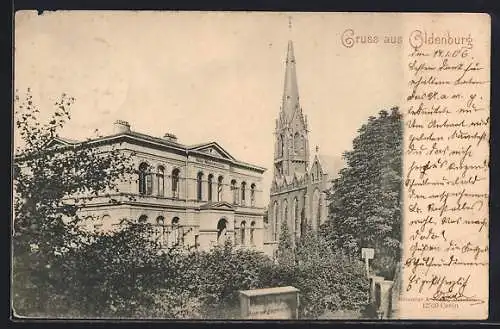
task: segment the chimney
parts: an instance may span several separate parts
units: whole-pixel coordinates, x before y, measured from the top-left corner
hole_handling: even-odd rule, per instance
[[[173,134],[169,133],[165,133],[163,137],[166,140],[172,142],[177,143],[177,137]]]
[[[113,132],[114,134],[127,133],[131,131],[130,126],[130,124],[126,121],[121,120],[117,120],[113,125]]]

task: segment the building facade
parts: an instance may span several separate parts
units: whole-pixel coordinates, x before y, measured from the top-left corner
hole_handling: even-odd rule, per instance
[[[116,121],[112,135],[96,139],[90,142],[103,149],[114,147],[130,154],[136,169],[136,174],[118,185],[117,191],[113,191],[104,196],[94,198],[80,210],[80,216],[86,218],[86,223],[98,230],[112,230],[118,228],[123,219],[135,220],[152,223],[154,230],[154,237],[161,246],[166,248],[176,245],[205,250],[229,240],[236,246],[262,251],[264,239],[264,208],[262,204],[262,189],[261,185],[264,168],[237,160],[215,142],[211,142],[190,146],[180,144],[174,135],[168,133],[162,138],[155,137],[132,131],[129,124],[123,121]],[[58,138],[56,142],[62,145],[69,145],[74,142]]]
[[[296,69],[296,64],[292,40],[289,43],[286,57],[284,87],[281,106],[275,128],[275,139],[273,177],[270,193],[270,200],[268,208],[268,220],[266,226],[266,235],[265,250],[268,255],[275,256],[279,239],[282,222],[286,222],[293,242],[300,237],[307,227],[316,230],[327,218],[326,192],[330,182],[330,174],[326,160],[319,154],[319,147],[315,148],[315,154],[310,154],[307,117],[300,106]]]

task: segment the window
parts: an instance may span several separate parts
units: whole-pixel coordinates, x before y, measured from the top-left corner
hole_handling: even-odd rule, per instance
[[[278,227],[279,220],[278,215],[279,217],[279,207],[278,202],[275,201],[274,206],[274,216],[272,224],[273,224],[272,233],[273,231],[274,240],[277,241],[278,233],[279,225]]]
[[[218,177],[217,192],[217,201],[222,201],[223,182],[223,177],[221,176]]]
[[[242,182],[241,185],[241,204],[244,205],[245,205],[246,193],[246,182]]]
[[[255,225],[255,221],[252,221],[250,227],[250,243],[251,245],[255,245],[254,239]]]
[[[255,193],[256,185],[254,184],[251,185],[250,197],[251,201],[251,205],[252,207],[255,206]]]
[[[298,132],[296,133],[295,133],[293,141],[294,141],[294,152],[299,155],[302,150],[302,144],[301,137]]]
[[[227,230],[227,221],[225,218],[221,218],[218,222],[217,227],[217,241],[220,245],[221,244],[224,242],[226,236]]]
[[[236,185],[236,180],[233,179],[231,182],[231,189],[233,197],[233,204],[237,204],[238,202],[238,189]]]
[[[138,220],[139,223],[146,223],[148,218],[146,215],[141,215]]]
[[[179,218],[177,217],[173,217],[171,223],[171,241],[173,245],[180,245],[181,243],[181,232],[179,222]]]
[[[207,190],[208,201],[212,202],[212,188],[213,176],[211,173],[208,177],[207,184],[208,192]]]
[[[172,182],[172,197],[174,198],[178,198],[179,196],[179,176],[180,172],[177,168],[172,171],[172,178],[171,176]]]
[[[283,212],[282,221],[284,221],[288,226],[288,204],[287,200],[284,200]]]
[[[199,235],[195,235],[194,240],[194,244],[196,245],[194,245],[196,250],[198,250],[199,244]]]
[[[320,219],[320,193],[318,189],[315,189],[313,194],[313,198],[312,202],[313,212],[312,217],[310,222],[314,229],[318,228],[319,223]]]
[[[160,166],[157,170],[157,182],[158,196],[164,196],[164,167]]]
[[[144,162],[140,164],[139,169],[139,194],[144,195],[151,195],[152,193],[152,179],[148,164]]]
[[[156,241],[160,246],[160,247],[164,247],[166,244],[167,240],[165,234],[166,232],[165,227],[164,218],[163,216],[159,216],[156,220],[156,224],[154,232],[155,239]]]
[[[200,171],[197,175],[197,201],[201,201],[203,197],[203,190],[202,192],[203,184],[202,186],[203,180],[203,173],[201,172]]]
[[[296,237],[300,237],[301,233],[300,221],[299,206],[298,200],[296,197],[294,200],[294,207],[293,214],[295,226],[295,233]]]
[[[241,232],[240,236],[242,246],[243,245],[245,245],[245,236],[246,222],[244,221],[242,221],[240,225],[240,230]]]
[[[280,135],[279,140],[279,155],[282,156],[284,155],[285,146],[284,145],[284,136],[282,135]]]

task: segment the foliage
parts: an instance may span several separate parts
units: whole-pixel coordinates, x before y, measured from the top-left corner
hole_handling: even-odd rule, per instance
[[[352,259],[342,252],[334,251],[329,241],[322,236],[312,231],[308,231],[301,240],[296,255],[297,260],[295,285],[301,292],[301,314],[303,318],[316,318],[328,311],[346,310],[359,311],[363,309],[368,299],[368,280],[365,274],[362,262],[356,259]]]
[[[231,310],[237,308],[239,314],[239,290],[244,290],[260,288],[264,287],[261,278],[261,269],[270,266],[270,260],[260,252],[238,248],[234,248],[229,241],[222,246],[216,246],[210,251],[201,252],[198,257],[198,262],[200,269],[199,293],[205,305],[210,306],[207,311],[213,317],[223,317],[229,315],[216,311],[226,309]]]
[[[277,261],[283,266],[289,266],[293,265],[294,259],[294,246],[293,246],[291,234],[289,230],[288,225],[286,221],[282,221],[281,223],[279,239],[278,246],[278,250]]]
[[[60,148],[51,147],[51,142],[58,136],[58,132],[70,118],[70,108],[75,99],[64,94],[54,104],[54,111],[46,124],[41,124],[40,111],[34,103],[29,88],[23,98],[16,92],[15,98],[16,132],[19,137],[19,145],[16,149],[13,167],[14,175],[13,270],[13,288],[14,306],[18,315],[48,311],[51,306],[46,301],[54,291],[54,284],[60,281],[59,273],[54,269],[58,256],[81,243],[83,234],[78,227],[80,220],[76,212],[87,200],[77,197],[81,194],[90,193],[95,196],[114,189],[120,181],[126,179],[127,173],[131,172],[127,156],[115,150],[103,152],[85,142],[70,147]]]
[[[402,145],[402,129],[401,116],[397,108],[393,108],[390,113],[384,110],[379,112],[379,117],[370,117],[368,122],[359,129],[359,134],[353,141],[353,150],[343,153],[347,166],[340,171],[339,177],[335,180],[329,196],[330,206],[330,219],[322,226],[322,232],[333,244],[335,248],[343,249],[348,253],[359,257],[360,249],[364,247],[370,247],[375,248],[376,254],[372,264],[377,273],[389,275],[389,280],[394,269],[395,263],[400,257],[401,209]]]
[[[67,148],[51,148],[51,142],[59,130],[70,118],[69,109],[73,99],[65,95],[56,104],[55,112],[47,124],[40,125],[37,109],[28,90],[25,100],[18,98],[17,127],[24,145],[16,152],[15,167],[15,200],[13,278],[14,307],[16,315],[53,317],[100,318],[234,318],[239,316],[239,290],[291,285],[301,290],[301,316],[316,317],[326,310],[359,309],[365,300],[367,284],[362,265],[341,253],[335,252],[323,237],[306,230],[295,253],[288,227],[283,224],[279,246],[279,262],[275,263],[260,252],[232,246],[230,242],[207,251],[186,250],[178,246],[162,250],[152,239],[153,229],[150,224],[124,220],[118,230],[102,233],[91,233],[81,229],[78,209],[88,200],[75,197],[81,194],[102,195],[116,188],[116,184],[133,173],[128,157],[115,150],[100,152],[87,141]]]

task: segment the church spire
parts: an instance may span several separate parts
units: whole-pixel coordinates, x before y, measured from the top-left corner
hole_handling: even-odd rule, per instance
[[[291,119],[296,109],[300,108],[299,101],[298,84],[297,86],[296,68],[294,52],[293,43],[290,39],[288,42],[288,47],[286,61],[286,67],[285,76],[283,97],[282,106],[282,111],[284,112],[286,120],[289,122]]]

